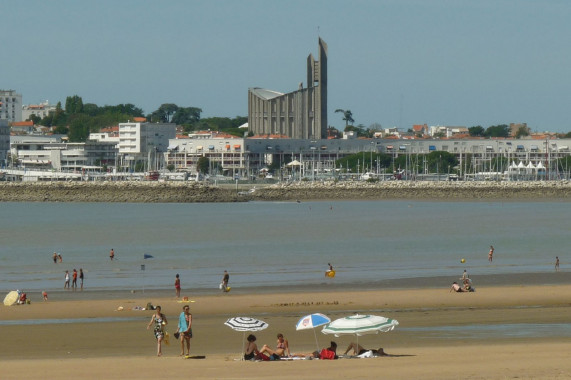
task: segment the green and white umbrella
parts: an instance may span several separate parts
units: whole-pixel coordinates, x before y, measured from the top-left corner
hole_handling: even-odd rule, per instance
[[[326,325],[322,330],[322,334],[332,334],[337,337],[344,335],[353,335],[357,337],[357,346],[358,344],[358,337],[364,335],[375,334],[392,331],[395,327],[399,325],[398,321],[393,319],[372,315],[361,315],[358,314],[338,319]]]
[[[335,320],[324,327],[322,331],[323,334],[332,334],[338,337],[342,335],[353,335],[360,336],[370,334],[377,334],[380,332],[387,332],[392,331],[395,327],[399,325],[398,321],[393,319],[372,315],[361,315],[357,314]]]

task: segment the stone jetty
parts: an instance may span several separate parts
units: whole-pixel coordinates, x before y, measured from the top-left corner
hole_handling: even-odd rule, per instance
[[[458,201],[463,200],[558,200],[567,201],[571,200],[571,181],[508,182],[431,182],[389,181],[373,183],[363,182],[298,182],[267,185],[241,184],[237,187],[233,185],[215,185],[193,182],[148,182],[120,181],[116,182],[0,182],[0,202],[105,202],[174,203],[213,202],[276,201],[338,200],[379,200],[390,199]],[[255,187],[254,192],[247,191]]]

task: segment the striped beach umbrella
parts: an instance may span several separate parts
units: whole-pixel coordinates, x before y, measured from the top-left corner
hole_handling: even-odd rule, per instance
[[[361,315],[357,314],[354,315],[338,319],[326,325],[321,332],[324,334],[332,334],[338,337],[342,335],[353,335],[360,336],[370,334],[377,334],[380,332],[387,332],[392,331],[395,327],[399,325],[398,321],[393,319],[372,315]]]
[[[236,331],[240,331],[244,332],[249,331],[258,331],[266,329],[269,325],[265,322],[261,320],[253,318],[247,317],[235,317],[227,320],[224,324]]]
[[[247,317],[234,317],[227,320],[224,324],[228,326],[234,330],[243,332],[243,344],[242,353],[244,352],[245,340],[245,331],[251,332],[265,330],[269,325],[265,322],[261,320],[253,318]],[[243,353],[241,356],[241,360],[243,360]]]

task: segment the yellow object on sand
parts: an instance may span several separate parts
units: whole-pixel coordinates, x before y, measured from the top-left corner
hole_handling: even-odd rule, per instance
[[[461,259],[461,263],[465,263],[466,260],[463,258]]]
[[[329,271],[326,271],[326,274],[327,276],[332,278],[335,277],[335,271],[333,270]]]

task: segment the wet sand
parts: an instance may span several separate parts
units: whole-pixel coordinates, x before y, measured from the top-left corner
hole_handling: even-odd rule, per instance
[[[475,293],[450,293],[447,286],[438,288],[402,288],[362,290],[331,287],[330,291],[258,292],[237,289],[228,294],[189,294],[193,316],[192,355],[206,355],[205,360],[185,360],[179,357],[180,343],[171,337],[171,344],[163,347],[163,357],[155,356],[156,346],[152,331],[146,330],[152,311],[131,310],[148,304],[161,305],[170,322],[166,331],[174,332],[182,305],[171,295],[158,291],[141,294],[122,293],[108,298],[104,292],[84,292],[82,299],[64,300],[65,294],[53,295],[48,302],[35,301],[26,306],[0,307],[0,364],[3,380],[35,377],[66,379],[80,377],[89,379],[166,378],[184,377],[229,379],[296,378],[344,378],[437,379],[479,378],[494,379],[517,378],[571,378],[570,336],[491,336],[471,337],[425,333],[419,330],[442,326],[464,326],[468,329],[481,325],[526,324],[568,324],[571,310],[571,285],[551,284],[484,285],[480,283]],[[258,345],[275,345],[277,332],[282,332],[289,341],[292,352],[305,353],[317,349],[313,331],[295,331],[295,324],[300,317],[313,312],[323,312],[333,319],[356,313],[382,315],[399,320],[400,324],[393,332],[359,337],[359,343],[368,348],[382,347],[393,356],[368,359],[341,359],[336,361],[238,362],[242,348],[243,334],[223,325],[227,318],[235,316],[252,316],[266,321],[270,328],[256,333]],[[335,337],[323,335],[318,328],[317,337],[320,348],[335,340],[343,350],[356,337]],[[535,274],[535,282],[546,282],[560,274],[568,278],[566,273]]]

